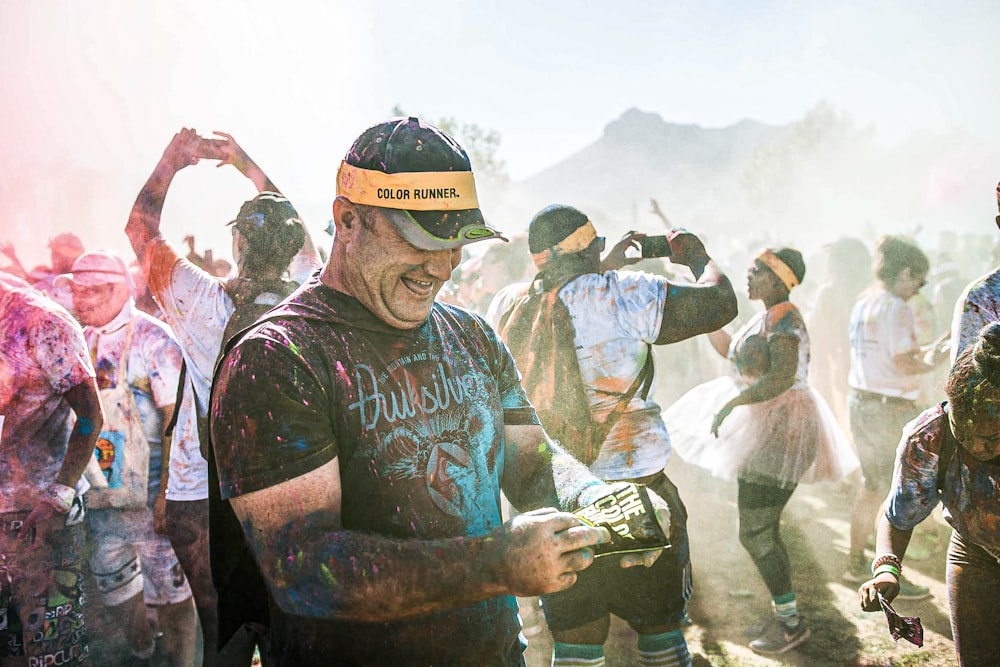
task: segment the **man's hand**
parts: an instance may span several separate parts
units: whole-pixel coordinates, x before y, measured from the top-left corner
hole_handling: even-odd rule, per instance
[[[213,131],[213,134],[223,139],[220,145],[220,155],[217,167],[221,167],[225,165],[232,165],[244,173],[247,167],[252,161],[244,150],[235,140],[230,134],[219,131]]]
[[[674,228],[667,235],[671,250],[670,262],[685,266],[691,269],[696,278],[700,276],[705,266],[709,261],[709,257],[701,240],[693,234],[682,228]]]
[[[650,201],[651,207],[651,212],[661,219],[664,224],[669,228],[672,226],[669,221],[666,217],[656,199],[651,197]]]
[[[533,596],[565,590],[575,583],[578,572],[590,566],[594,561],[593,545],[610,541],[610,535],[606,528],[585,526],[575,515],[552,508],[541,508],[516,516],[497,531],[502,531],[504,579],[513,595],[523,597]]]
[[[220,154],[217,166],[232,165],[253,182],[259,192],[268,191],[281,192],[278,188],[230,134],[215,130],[213,134],[224,139],[219,148]]]
[[[65,524],[66,518],[65,514],[59,513],[53,506],[46,502],[38,502],[24,520],[17,537],[18,542],[30,541],[27,546],[29,550],[51,545],[62,530]]]
[[[188,128],[182,128],[173,138],[164,151],[159,164],[168,168],[175,173],[188,166],[199,163],[202,139],[194,129]]]
[[[641,239],[645,238],[646,234],[641,232],[629,231],[608,252],[606,256],[602,259],[600,268],[602,272],[621,269],[625,266],[634,264],[642,260],[641,256],[627,257],[625,253],[629,248],[637,250],[641,253]]]

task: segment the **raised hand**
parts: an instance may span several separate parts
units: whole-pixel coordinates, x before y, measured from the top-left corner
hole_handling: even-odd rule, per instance
[[[216,147],[217,152],[215,154],[219,160],[217,167],[227,165],[233,165],[242,172],[252,161],[244,150],[235,140],[230,134],[219,131],[213,131],[213,134],[223,139],[214,139],[219,142]]]
[[[164,151],[160,164],[170,167],[174,172],[199,162],[201,154],[202,139],[193,128],[182,128],[173,138]]]
[[[232,165],[253,182],[259,192],[267,190],[268,191],[281,192],[278,188],[230,134],[217,130],[212,133],[221,139],[213,139],[216,144],[213,148],[213,158],[219,160],[217,167],[221,167],[225,165]]]
[[[668,228],[673,227],[662,211],[656,199],[651,197],[650,201],[651,207],[651,212],[661,219]]]
[[[682,228],[674,228],[667,235],[671,250],[670,262],[674,264],[688,266],[696,277],[700,276],[705,266],[709,261],[709,257],[701,240],[692,233]]]
[[[646,237],[645,233],[629,231],[611,248],[601,262],[601,271],[616,270],[628,265],[634,264],[641,260],[641,256],[627,257],[625,253],[629,248],[641,251],[640,240]]]

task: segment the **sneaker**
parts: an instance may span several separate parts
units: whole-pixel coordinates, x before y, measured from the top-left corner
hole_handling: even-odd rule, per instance
[[[774,622],[774,616],[772,614],[748,626],[743,629],[743,634],[746,639],[749,640],[758,638],[762,636],[770,629],[770,625]]]
[[[913,601],[926,599],[932,596],[928,587],[916,585],[911,582],[904,577],[900,577],[899,582],[899,593],[896,599]]]
[[[775,621],[763,636],[749,643],[749,647],[757,654],[766,655],[777,655],[790,650],[802,644],[810,637],[811,633],[804,620],[800,620],[796,627],[790,628],[780,621]]]

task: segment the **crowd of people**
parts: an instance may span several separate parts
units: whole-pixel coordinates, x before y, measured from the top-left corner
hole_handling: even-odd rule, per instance
[[[0,249],[0,438],[0,665],[249,665],[256,654],[264,665],[524,665],[524,601],[537,601],[554,641],[550,664],[601,666],[612,616],[636,630],[638,665],[684,667],[693,664],[685,636],[694,582],[685,505],[665,469],[672,455],[737,483],[738,536],[770,594],[768,618],[748,630],[749,648],[762,655],[780,655],[810,640],[808,601],[796,598],[792,560],[781,538],[780,517],[800,484],[855,476],[857,487],[843,581],[858,588],[862,608],[931,595],[901,574],[912,530],[941,503],[952,528],[947,581],[956,654],[961,665],[1000,664],[1000,641],[986,619],[1000,581],[1000,268],[961,276],[951,246],[930,254],[906,236],[834,240],[813,256],[783,245],[711,253],[698,235],[672,227],[658,253],[645,233],[629,232],[610,246],[584,211],[560,203],[545,207],[530,220],[527,234],[505,236],[480,209],[469,155],[450,135],[415,118],[395,118],[361,132],[340,163],[332,209],[332,248],[317,248],[292,203],[230,134],[207,138],[186,127],[172,137],[121,226],[135,254],[126,258],[66,232],[50,239],[51,264],[27,270],[10,242]],[[233,263],[197,250],[193,234],[179,247],[163,236],[159,219],[174,176],[202,159],[233,167],[256,188],[232,219]],[[725,267],[747,265],[746,291],[734,287]],[[655,546],[639,537],[662,534]]]

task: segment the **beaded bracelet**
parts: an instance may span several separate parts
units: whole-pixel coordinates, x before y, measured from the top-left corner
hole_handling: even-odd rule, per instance
[[[871,568],[873,573],[881,566],[887,564],[893,565],[897,570],[901,572],[902,567],[900,559],[894,553],[886,553],[876,557],[871,564]]]
[[[900,569],[893,565],[888,563],[886,563],[877,567],[873,572],[873,577],[874,577],[887,572],[892,574],[897,579],[901,578],[901,573]]]

